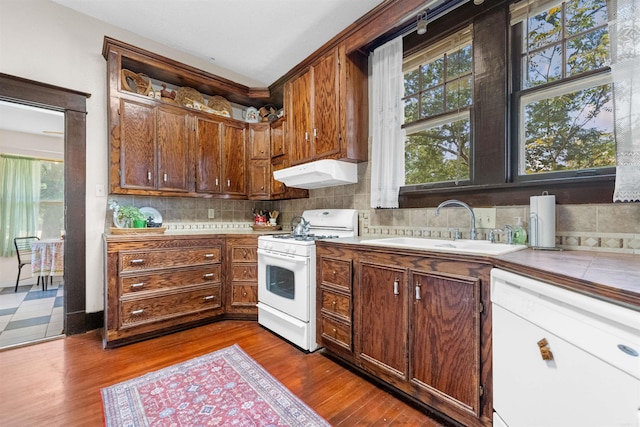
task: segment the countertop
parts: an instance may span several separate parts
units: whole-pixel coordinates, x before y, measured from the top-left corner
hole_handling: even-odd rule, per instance
[[[599,252],[562,250],[554,251],[527,249],[498,256],[482,256],[418,250],[366,245],[360,248],[369,250],[380,249],[426,253],[439,256],[450,256],[463,259],[482,259],[491,262],[496,267],[547,282],[640,311],[640,256],[631,254],[622,254]],[[358,244],[364,239],[359,237],[327,240],[326,243],[343,244]]]

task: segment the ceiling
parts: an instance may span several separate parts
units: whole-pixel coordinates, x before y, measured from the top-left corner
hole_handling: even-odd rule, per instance
[[[0,129],[17,132],[29,133],[44,136],[57,137],[62,138],[64,130],[64,113],[11,102],[0,101]]]
[[[264,87],[269,86],[325,43],[385,0],[187,0],[51,0],[54,2],[172,48],[211,62],[217,66],[246,77],[257,83],[249,86]]]

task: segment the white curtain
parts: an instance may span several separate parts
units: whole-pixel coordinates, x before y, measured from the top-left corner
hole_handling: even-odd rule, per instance
[[[372,57],[372,84],[371,89],[372,99],[371,108],[372,114],[371,181],[371,208],[398,208],[398,189],[404,184],[404,133],[401,127],[404,113],[403,109],[402,98],[404,91],[404,79],[402,71],[402,38],[401,36],[374,50]]]
[[[614,194],[614,202],[625,202],[640,201],[640,0],[612,0],[609,7],[611,18],[609,25],[612,51],[612,75],[614,83],[614,109],[617,152],[616,184]]]

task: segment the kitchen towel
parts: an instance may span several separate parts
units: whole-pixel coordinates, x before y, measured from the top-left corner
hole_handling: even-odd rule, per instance
[[[549,195],[544,191],[542,196],[530,196],[530,228],[529,232],[530,246],[542,248],[553,248],[556,246],[555,241],[556,226],[555,215],[555,195]]]

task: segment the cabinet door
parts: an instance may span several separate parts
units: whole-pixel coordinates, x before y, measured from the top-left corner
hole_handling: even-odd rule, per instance
[[[246,195],[245,172],[245,125],[237,124],[224,123],[223,128],[223,135],[224,139],[223,144],[223,193],[233,195]]]
[[[120,99],[120,156],[119,160],[120,166],[120,187],[132,189],[155,189],[156,183],[156,161],[155,128],[155,116],[154,107],[149,105],[132,101]]]
[[[178,109],[172,109],[164,107],[159,107],[156,111],[157,141],[158,165],[158,181],[157,186],[159,190],[172,191],[188,191],[188,173],[187,173],[189,162],[188,153],[189,137],[188,116],[185,112]]]
[[[481,365],[480,360],[480,280],[475,278],[447,275],[429,272],[413,272],[411,276],[412,300],[410,353],[411,361],[410,382],[419,390],[449,405],[453,404],[463,413],[470,413],[475,417],[481,417],[480,392]],[[447,398],[441,399],[444,394]]]
[[[272,199],[277,198],[284,196],[286,189],[285,185],[283,182],[276,180],[273,176],[273,172],[283,169],[287,167],[287,162],[282,156],[273,160],[271,164],[270,185],[271,185],[270,194]]]
[[[340,117],[339,105],[340,91],[338,48],[333,53],[323,58],[318,64],[313,67],[313,83],[312,87],[313,99],[312,105],[313,111],[312,117],[313,127],[312,133],[313,141],[313,158],[324,158],[340,153],[340,133],[339,129]]]
[[[195,150],[196,152],[196,192],[221,193],[222,178],[221,159],[221,129],[222,123],[204,119],[197,117],[196,122]]]
[[[359,342],[356,348],[362,367],[388,381],[393,382],[406,379],[407,367],[407,305],[408,297],[406,287],[406,270],[388,266],[359,262],[359,282],[357,286],[358,315],[356,319]]]
[[[272,158],[285,154],[285,143],[286,139],[285,126],[285,118],[281,118],[271,123],[270,136],[270,154]]]
[[[270,160],[250,160],[248,173],[249,181],[248,197],[251,199],[269,199],[270,181]]]
[[[252,124],[249,128],[249,155],[250,159],[260,160],[269,159],[270,157],[270,127],[268,123],[263,123],[259,124]]]
[[[289,153],[291,165],[299,164],[312,159],[313,155],[310,132],[311,132],[311,83],[312,71],[310,70],[293,81],[291,85],[291,113],[288,119],[290,124],[289,141]]]

